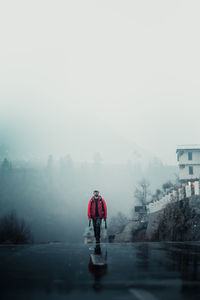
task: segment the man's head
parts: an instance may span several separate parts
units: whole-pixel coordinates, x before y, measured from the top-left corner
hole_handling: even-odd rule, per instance
[[[95,197],[98,197],[99,195],[99,191],[97,190],[96,189],[93,193]]]

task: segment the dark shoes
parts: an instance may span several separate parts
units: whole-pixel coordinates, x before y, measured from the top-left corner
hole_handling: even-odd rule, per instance
[[[100,238],[96,238],[96,243],[100,243]]]

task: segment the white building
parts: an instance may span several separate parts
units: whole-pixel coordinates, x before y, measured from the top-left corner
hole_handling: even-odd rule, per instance
[[[186,182],[191,181],[200,180],[200,145],[182,145],[177,147],[176,154],[177,152],[177,158],[179,166],[179,178],[181,182]]]

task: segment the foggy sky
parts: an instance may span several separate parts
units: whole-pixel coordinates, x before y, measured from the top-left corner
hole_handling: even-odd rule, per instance
[[[198,130],[199,126],[200,47],[199,34],[200,22],[199,15],[200,1],[154,1],[119,1],[115,0],[97,1],[51,1],[47,0],[33,1],[1,1],[0,18],[0,121],[1,129],[17,138],[21,135],[21,139],[30,142],[30,149],[40,143],[43,152],[61,155],[69,151],[76,160],[90,160],[93,153],[99,150],[106,161],[112,161],[112,153],[116,150],[113,161],[129,160],[136,147],[158,157],[168,164],[176,164],[175,148],[179,144],[200,143]]]

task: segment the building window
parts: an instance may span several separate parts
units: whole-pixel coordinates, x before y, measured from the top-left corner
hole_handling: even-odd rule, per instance
[[[188,152],[188,160],[192,160],[192,152]]]
[[[185,165],[181,164],[179,165],[180,169],[184,169],[185,167]]]
[[[189,175],[193,175],[193,166],[189,166]]]

